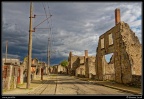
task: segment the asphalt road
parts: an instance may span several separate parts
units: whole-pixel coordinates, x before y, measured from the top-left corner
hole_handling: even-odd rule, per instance
[[[51,75],[46,81],[45,79],[45,83],[40,85],[41,86],[39,86],[34,90],[31,91],[27,94],[32,95],[46,95],[44,96],[49,95],[111,95],[109,96],[114,95],[120,95],[124,96],[129,95],[133,95],[129,93],[128,93],[118,90],[110,88],[103,86],[90,83],[87,81],[83,81],[75,78],[71,76],[61,75]]]

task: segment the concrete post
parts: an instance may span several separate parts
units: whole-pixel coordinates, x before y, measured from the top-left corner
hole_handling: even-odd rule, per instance
[[[70,57],[70,68],[72,68],[72,53],[71,51],[69,55]]]
[[[7,84],[6,89],[9,90],[10,90],[11,81],[12,73],[12,66],[10,66],[12,65],[8,66],[7,74],[8,74],[6,78],[7,82]]]
[[[85,77],[88,78],[89,76],[89,69],[87,61],[88,63],[88,50],[85,50],[84,65],[85,65]]]
[[[23,84],[23,78],[24,74],[23,76],[24,67],[22,66],[20,66],[20,84]]]
[[[37,67],[35,67],[35,70],[33,74],[33,79],[37,78],[36,77],[36,73]]]
[[[41,75],[41,65],[39,68],[39,75]]]
[[[72,64],[72,52],[70,52],[69,55],[69,63],[68,74],[70,75],[71,74]]]
[[[13,79],[12,83],[14,87],[13,86],[14,90],[16,88],[18,83],[17,84],[18,74],[19,70],[18,72],[18,67],[14,67],[12,67],[16,69],[13,69],[14,71],[13,70],[14,74],[12,76],[14,77],[14,81]]]
[[[43,68],[41,68],[41,80],[43,80]]]

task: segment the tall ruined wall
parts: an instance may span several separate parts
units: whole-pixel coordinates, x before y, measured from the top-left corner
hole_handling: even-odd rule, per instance
[[[78,57],[79,59],[79,65],[84,64],[84,56],[80,56]]]
[[[60,65],[58,65],[58,73],[66,73],[67,72],[66,68]]]
[[[97,50],[96,61],[96,69],[97,77],[99,80],[103,80],[105,67],[103,61],[103,56],[110,53],[114,53],[114,59],[115,77],[115,81],[121,83],[130,83],[132,80],[132,74],[136,74],[141,75],[141,71],[142,61],[141,63],[142,56],[141,49],[142,51],[141,45],[138,39],[129,27],[128,24],[127,24],[123,22],[119,22],[117,25],[112,28],[102,35],[100,37]],[[113,42],[111,45],[109,40],[110,40],[109,36],[112,35]]]
[[[80,62],[79,56],[72,56],[72,62],[71,60],[72,66],[73,71],[74,70],[79,66]]]
[[[121,28],[120,26],[121,30],[120,32],[121,36],[121,43],[120,41],[121,46],[120,47],[121,55],[120,59],[121,57],[120,63],[121,61],[122,75],[122,82],[124,83],[128,83],[132,81],[132,76],[133,74],[137,75],[141,75],[142,71],[141,72],[142,64],[142,47],[137,37],[136,35],[135,37],[135,34],[129,27],[127,23],[121,22]],[[130,72],[129,74],[127,73]]]
[[[73,75],[75,75],[75,71],[77,67],[78,67],[80,63],[79,56],[75,56],[69,55],[68,62],[69,62],[68,69],[68,74]]]
[[[90,78],[94,78],[91,76],[96,75],[95,66],[95,56],[89,56],[86,61],[86,64],[88,68],[87,67],[88,71],[87,69],[88,73],[87,71],[88,74],[89,79]]]
[[[135,33],[129,28],[128,24],[124,23],[121,25],[122,30],[121,33],[122,40],[122,44],[121,49],[124,49],[120,51],[122,51],[122,54],[126,52],[128,56],[129,60],[131,66],[132,74],[137,75],[141,75],[142,73],[142,46],[139,41],[137,36],[135,36]],[[123,59],[124,57],[125,59],[125,57],[121,55]]]
[[[54,65],[56,66],[52,66],[48,67],[51,69],[48,70],[50,70],[52,74],[57,74],[58,72],[58,65]]]
[[[23,67],[21,66],[9,64],[8,66],[8,64],[4,66],[4,70],[2,74],[3,75],[2,80],[2,88],[7,90],[14,89],[15,89],[18,84],[22,84],[23,82]]]
[[[76,70],[76,76],[85,77],[85,66],[84,65],[80,65]]]
[[[120,38],[119,40],[120,23],[118,24],[109,30],[105,33],[100,36],[99,39],[98,46],[96,52],[96,77],[99,80],[103,80],[105,67],[104,64],[103,59],[104,55],[112,53],[114,53],[114,63],[116,67],[115,66],[115,71],[118,73],[115,75],[117,82],[121,82],[121,70],[120,63],[118,55],[120,55],[119,46],[119,42]],[[110,40],[109,35],[113,35],[112,36]]]

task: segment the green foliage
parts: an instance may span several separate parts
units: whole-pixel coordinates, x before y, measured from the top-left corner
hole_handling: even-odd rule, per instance
[[[63,65],[65,67],[69,65],[67,64],[69,64],[67,60],[64,60],[60,63],[62,67]]]

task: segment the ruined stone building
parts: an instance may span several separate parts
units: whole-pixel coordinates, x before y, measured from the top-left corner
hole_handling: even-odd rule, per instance
[[[67,74],[67,72],[68,72],[66,67],[62,66],[59,64],[58,65],[50,66],[50,73],[53,74]]]
[[[58,68],[57,71],[58,69],[58,73],[63,74],[67,74],[67,68],[63,66],[61,66],[60,64],[56,67]]]
[[[2,89],[10,90],[11,89],[15,89],[16,88],[18,84],[22,84],[23,82],[23,72],[24,68],[20,63],[19,59],[6,59],[6,62],[5,60],[4,62],[5,59],[3,59],[2,70]]]
[[[88,50],[85,50],[85,55],[84,56],[80,56],[72,55],[72,52],[69,53],[68,63],[69,61],[68,69],[68,73],[71,75],[82,77],[92,78],[92,74],[94,77],[96,75],[95,68],[95,56],[88,56]]]
[[[133,82],[136,78],[140,78],[139,76],[143,75],[142,74],[142,46],[139,41],[138,38],[133,31],[132,31],[127,23],[121,21],[120,16],[120,9],[116,9],[115,12],[115,26],[110,29],[100,36],[99,39],[98,46],[96,52],[96,79],[101,80],[113,80],[120,83],[129,83]],[[104,56],[111,53],[113,53],[113,55],[110,62],[108,63],[107,63]],[[139,83],[140,83],[141,79],[138,79]]]
[[[87,67],[86,71],[87,73],[86,74],[88,75],[84,76],[91,79],[95,79],[96,73],[95,63],[96,59],[95,56],[88,56],[88,58],[86,60],[86,69]]]
[[[16,58],[6,58],[8,59],[2,58],[2,64],[3,66],[6,60],[6,63],[10,63],[20,65],[20,60]]]
[[[75,66],[76,65],[74,64],[75,68],[73,68],[75,72],[75,76],[85,77],[85,73],[86,75],[85,70],[86,70],[85,65],[85,57],[83,56],[78,56],[77,61],[78,59],[77,63],[78,62],[77,64],[79,65]]]
[[[75,71],[77,67],[78,67],[80,62],[79,57],[80,56],[74,56],[73,57],[72,52],[69,53],[68,62],[69,62],[68,69],[68,74],[71,75],[75,75]]]
[[[57,74],[58,72],[58,65],[53,65],[55,66],[50,66],[49,68],[49,72],[52,74]]]
[[[47,68],[48,68],[46,63],[44,62],[40,62],[37,58],[33,58],[31,62],[31,80],[37,78],[35,77],[41,76],[42,71],[44,73],[42,74],[47,74]],[[27,55],[24,59],[23,63],[22,64],[24,67],[24,77],[25,81],[24,79],[25,83],[27,79],[26,80],[27,74],[27,70],[28,62],[28,58]]]

